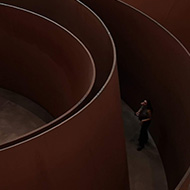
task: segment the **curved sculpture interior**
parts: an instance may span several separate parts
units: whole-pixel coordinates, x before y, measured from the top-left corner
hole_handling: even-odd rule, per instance
[[[188,98],[190,93],[188,88],[189,74],[190,67],[189,66],[190,59],[189,54],[182,44],[170,33],[150,18],[128,5],[119,1],[109,1],[83,1],[87,4],[101,17],[113,36],[117,48],[118,56],[118,63],[122,97],[133,109],[137,109],[138,104],[144,97],[151,99],[154,109],[154,117],[151,131],[158,147],[164,164],[168,181],[169,189],[174,189],[182,178],[189,166],[190,155],[187,153],[189,149],[188,141],[189,128],[187,127],[189,124],[189,120],[187,116],[189,112]],[[178,170],[173,173],[174,166],[178,166]]]
[[[97,74],[95,83],[92,90],[86,99],[74,109],[72,113],[53,124],[54,128],[40,136],[14,147],[2,151],[2,162],[6,160],[7,156],[14,155],[16,151],[20,153],[17,160],[21,159],[22,152],[27,152],[31,158],[27,157],[24,162],[25,164],[20,173],[33,168],[31,174],[26,177],[25,186],[32,182],[38,188],[48,186],[49,189],[63,187],[71,189],[78,187],[89,189],[95,188],[123,189],[128,187],[127,183],[123,178],[127,175],[125,150],[123,137],[117,77],[117,71],[115,65],[115,49],[111,38],[101,21],[79,2],[72,0],[61,1],[56,0],[40,1],[4,0],[3,2],[13,4],[41,14],[55,21],[68,29],[84,43],[94,59]],[[157,23],[148,17],[121,1],[107,0],[102,1],[82,0],[101,17],[113,36],[117,49],[118,65],[122,96],[129,105],[135,109],[142,98],[146,97],[152,100],[154,108],[154,119],[153,126],[151,131],[158,146],[165,168],[168,180],[169,189],[174,189],[180,181],[190,164],[188,150],[189,118],[188,120],[189,107],[188,103],[189,95],[188,83],[189,79],[189,53],[177,39]],[[158,20],[180,39],[189,50],[189,32],[181,33],[181,26],[186,29],[185,20],[190,17],[180,13],[181,18],[185,19],[176,20],[176,11],[181,12],[187,4],[179,6],[171,0],[169,4],[165,3],[165,11],[155,11],[145,3],[141,4],[136,0],[133,4]],[[48,99],[43,103],[44,98],[39,99],[41,95],[32,96],[30,89],[26,94],[26,84],[20,92],[36,100],[57,116],[61,114],[62,110],[58,111],[51,106]],[[60,176],[64,174],[63,170],[69,173],[63,184]],[[17,171],[21,166],[15,161],[9,160],[13,165],[18,165]],[[86,75],[89,79],[83,79],[82,84],[90,79],[87,68]],[[45,176],[46,184],[39,180],[41,176]],[[10,83],[6,86],[14,90],[15,86]],[[178,168],[174,176],[173,169],[174,165]],[[56,139],[53,144],[49,143],[49,139]],[[72,136],[75,142],[71,141],[68,136]],[[77,171],[74,176],[70,176],[73,171]],[[60,84],[61,79],[54,82]],[[35,179],[34,175],[38,175],[38,180]],[[111,151],[109,142],[113,146]],[[34,72],[39,69],[34,67]],[[162,6],[156,6],[157,10]],[[48,35],[46,39],[52,39]],[[23,178],[17,178],[21,182]],[[111,183],[108,179],[114,179]],[[56,154],[57,160],[53,159]],[[5,180],[5,185],[9,183]],[[75,180],[75,185],[71,182]],[[14,185],[18,185],[15,180]],[[72,165],[73,170],[69,167]],[[57,170],[58,164],[60,168]]]
[[[68,31],[52,22],[39,16],[13,7],[1,6],[0,11],[1,16],[0,21],[1,25],[0,32],[1,43],[0,52],[1,61],[0,70],[1,70],[0,83],[1,87],[10,89],[26,96],[38,103],[47,110],[55,117],[57,117],[69,110],[76,104],[86,97],[91,89],[95,80],[95,70],[94,63],[90,54],[83,44],[68,32]]]
[[[96,67],[96,79],[92,90],[90,91],[91,85],[94,79],[93,61],[86,48],[82,47],[80,43],[76,43],[76,38],[65,33],[58,27],[51,22],[47,23],[36,15],[32,17],[23,12],[17,13],[5,11],[6,16],[8,20],[3,21],[5,26],[9,22],[16,22],[20,19],[22,23],[18,33],[14,31],[4,32],[8,37],[4,39],[4,44],[9,40],[16,40],[12,47],[15,51],[14,56],[20,56],[18,59],[23,59],[23,65],[20,72],[19,68],[14,68],[13,59],[6,63],[12,63],[10,73],[16,72],[15,82],[3,83],[5,88],[16,91],[34,100],[44,107],[57,118],[51,122],[36,131],[8,144],[1,146],[1,154],[2,182],[0,186],[3,189],[71,189],[128,189],[128,182],[125,146],[122,125],[119,90],[114,45],[109,33],[103,24],[93,13],[80,3],[75,1],[65,1],[61,4],[55,1],[46,1],[44,2],[32,1],[25,3],[30,7],[24,7],[39,13],[37,9],[45,9],[45,16],[57,22],[71,31],[85,44],[92,56]],[[43,75],[44,84],[46,88],[41,91],[39,81]],[[69,114],[67,110],[75,104],[77,100],[79,102]],[[27,77],[25,83],[21,87],[17,77],[20,81]],[[60,105],[55,104],[51,99],[58,96],[55,102],[61,101]],[[21,55],[19,53],[26,45],[25,54]],[[66,94],[67,87],[72,87],[71,93]],[[55,6],[60,7],[56,13],[49,10],[54,10]],[[89,90],[90,94],[85,98],[78,95],[86,95]],[[85,16],[86,20],[82,20],[78,17]],[[68,99],[70,100],[70,104],[65,108]],[[31,66],[33,62],[41,64],[37,65]],[[29,76],[23,75],[25,69]],[[33,76],[37,75],[38,84]],[[32,26],[36,29],[31,33]],[[8,71],[7,64],[3,67]],[[43,64],[46,72],[41,69]],[[9,19],[15,14],[15,19]],[[99,37],[100,41],[96,40],[95,36]],[[56,49],[52,52],[51,50],[52,46]],[[29,56],[32,62],[26,60]],[[68,98],[65,102],[62,96]],[[52,37],[52,32],[57,35]],[[49,80],[50,85],[44,80]],[[43,8],[46,2],[47,7]],[[69,85],[65,82],[70,81]],[[65,37],[61,40],[62,35]],[[35,44],[32,42],[36,40]]]
[[[190,2],[185,0],[176,0],[178,1],[172,0],[167,1],[159,0],[152,1],[148,0],[144,0],[143,2],[139,0],[132,0],[134,1],[128,0],[122,0],[125,2],[137,8],[153,18],[165,27],[177,37],[189,51],[190,49],[190,40],[189,38],[190,28],[188,24],[190,15]]]

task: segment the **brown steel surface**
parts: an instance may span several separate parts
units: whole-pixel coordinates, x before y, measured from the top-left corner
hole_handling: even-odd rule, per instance
[[[103,25],[97,17],[93,14],[84,6],[80,2],[73,0],[61,0],[63,1],[57,0],[25,0],[27,1],[19,0],[1,0],[2,3],[6,3],[27,9],[35,12],[47,17],[60,24],[66,28],[70,31],[83,42],[92,55],[96,66],[96,82],[92,92],[92,96],[88,99],[91,99],[102,87],[108,78],[113,65],[114,54],[111,41],[109,36]]]
[[[20,143],[1,150],[0,164],[2,171],[0,175],[2,179],[0,186],[1,189],[32,189],[67,189],[71,190],[84,189],[112,189],[123,190],[129,189],[124,137],[123,130],[123,124],[121,116],[121,106],[118,81],[114,47],[109,35],[107,31],[100,21],[86,8],[78,2],[74,1],[52,1],[31,1],[24,2],[25,8],[41,13],[56,21],[67,28],[82,40],[91,53],[96,65],[97,77],[95,85],[91,93],[86,102],[80,111],[76,112],[65,121],[59,118],[47,125],[44,130],[40,131],[22,139],[24,141]],[[49,100],[45,99],[44,107],[49,104]],[[16,5],[22,4],[24,1],[17,1]],[[36,96],[37,101],[41,102],[42,100]],[[72,43],[67,45],[73,47]],[[56,106],[53,110],[56,111]]]
[[[190,27],[189,23],[190,13],[190,1],[186,0],[166,0],[168,1],[160,0],[153,0],[155,1],[149,0],[121,0],[137,8],[153,18],[160,23],[176,36],[185,46],[190,52]]]
[[[1,60],[0,69],[0,86],[24,95],[37,102],[55,116],[59,116],[70,109],[89,93],[90,89],[92,88],[95,77],[95,70],[93,61],[90,56],[90,55],[76,39],[65,30],[51,22],[30,13],[4,6],[0,6],[0,39],[1,43],[0,50],[0,56]]]
[[[44,134],[23,143],[0,152],[0,163],[1,171],[0,175],[1,179],[0,188],[5,189],[35,190],[40,189],[58,189],[80,190],[83,189],[116,189],[120,190],[127,189],[127,172],[125,154],[126,156],[123,136],[123,132],[121,116],[120,107],[120,101],[118,89],[117,72],[115,72],[109,84],[99,97],[93,103],[80,113],[67,122],[60,125],[54,129]]]
[[[190,78],[189,72],[190,70],[190,59],[189,55],[179,42],[166,31],[152,20],[130,7],[118,1],[114,1],[107,0],[101,1],[83,0],[83,2],[90,6],[103,20],[110,31],[114,39],[117,48],[119,73],[122,96],[125,100],[134,110],[138,110],[139,102],[145,98],[149,98],[152,102],[154,110],[152,126],[150,129],[158,147],[163,161],[169,185],[169,189],[174,189],[180,181],[190,164],[189,143],[189,138],[190,128],[188,127],[190,122],[188,115],[190,112],[189,98],[190,92],[188,85]]]

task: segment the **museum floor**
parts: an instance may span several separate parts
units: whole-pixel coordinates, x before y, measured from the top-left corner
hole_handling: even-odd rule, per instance
[[[37,104],[26,98],[13,92],[3,89],[0,88],[0,145],[16,139],[20,137],[25,134],[26,134],[48,122],[52,119],[51,115],[46,112],[43,108],[37,105]]]

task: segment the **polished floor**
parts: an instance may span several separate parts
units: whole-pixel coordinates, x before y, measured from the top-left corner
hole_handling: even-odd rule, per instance
[[[149,136],[149,141],[148,143],[143,150],[137,152],[138,137],[140,129],[138,118],[134,115],[134,111],[128,106],[123,102],[122,103],[122,109],[124,124],[125,135],[126,143],[126,147],[128,163],[129,174],[130,186],[130,190],[167,190],[167,183],[165,174],[161,159],[160,158],[158,151],[150,135]],[[152,127],[154,126],[149,126]]]

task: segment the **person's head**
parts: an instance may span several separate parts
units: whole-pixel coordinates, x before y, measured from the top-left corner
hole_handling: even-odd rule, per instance
[[[143,106],[146,106],[148,110],[149,109],[152,111],[153,110],[152,107],[150,100],[146,99],[145,100],[141,102],[142,107]]]
[[[147,102],[146,98],[145,100],[141,102],[142,107],[143,106],[146,106],[148,102]]]

